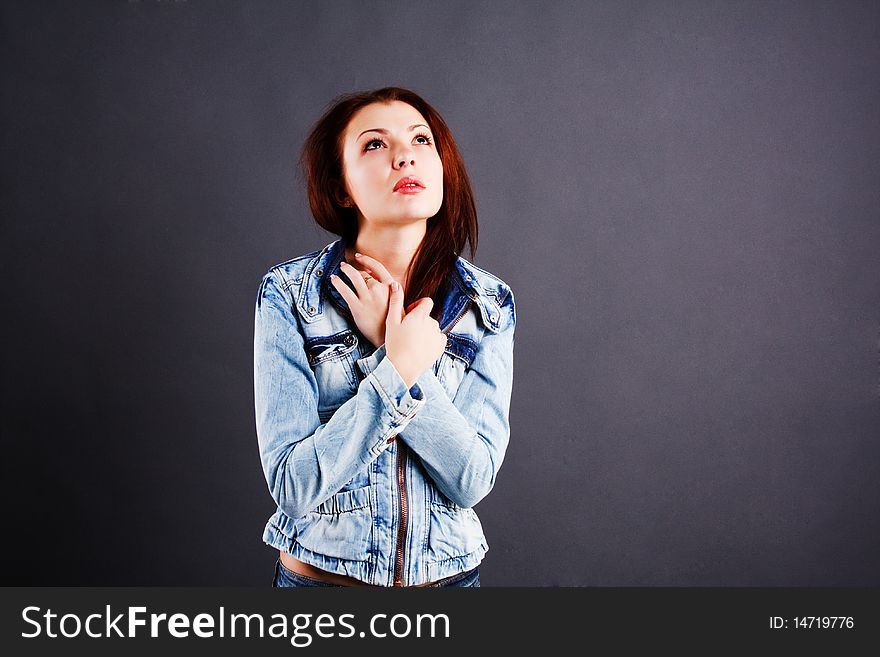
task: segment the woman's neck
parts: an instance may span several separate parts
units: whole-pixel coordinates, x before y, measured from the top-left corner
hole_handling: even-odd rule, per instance
[[[405,272],[424,237],[427,223],[423,221],[404,227],[372,227],[368,224],[362,224],[354,245],[345,249],[345,261],[359,269],[365,268],[354,258],[354,253],[358,252],[371,257],[382,263],[394,279],[401,283],[406,291],[408,282],[404,276]]]

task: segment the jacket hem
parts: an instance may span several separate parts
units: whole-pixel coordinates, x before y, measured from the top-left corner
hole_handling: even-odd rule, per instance
[[[279,535],[267,528],[262,541],[272,547],[286,552],[298,560],[328,572],[349,576],[371,585],[368,574],[373,568],[369,561],[355,561],[325,556],[309,550],[298,543],[294,539]]]
[[[438,561],[428,562],[425,565],[425,577],[424,582],[434,581],[455,575],[473,568],[481,563],[489,548],[487,544],[483,543],[480,547],[473,551],[464,555],[457,556]]]
[[[301,561],[328,572],[349,576],[371,585],[378,585],[370,579],[375,577],[375,565],[370,561],[356,561],[327,556],[311,551],[297,543],[295,539],[285,535],[277,525],[270,520],[267,524],[263,536],[263,542],[270,547],[284,551]],[[433,562],[426,562],[420,572],[424,572],[424,576],[417,581],[411,582],[409,586],[415,586],[449,577],[473,568],[481,563],[488,549],[488,545],[484,541],[480,547],[470,553]],[[387,579],[380,576],[379,579]]]

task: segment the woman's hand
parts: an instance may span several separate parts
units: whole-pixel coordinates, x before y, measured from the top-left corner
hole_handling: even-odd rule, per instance
[[[429,315],[434,301],[429,297],[423,297],[410,306],[410,312],[403,314],[403,289],[397,282],[393,282],[387,311],[385,341],[386,354],[406,384],[407,388],[411,388],[420,375],[432,365],[442,354],[445,348],[447,337],[439,330],[439,323]]]
[[[390,284],[393,279],[384,266],[379,261],[364,255],[358,255],[358,260],[365,265],[365,271],[360,271],[346,262],[341,262],[341,269],[353,283],[356,293],[337,276],[331,274],[331,282],[348,304],[355,322],[359,330],[376,348],[385,343],[386,321],[389,298]]]

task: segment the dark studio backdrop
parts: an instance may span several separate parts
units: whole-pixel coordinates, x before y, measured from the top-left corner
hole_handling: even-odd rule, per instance
[[[441,110],[458,140],[475,190],[482,231],[475,263],[505,279],[516,293],[518,317],[510,445],[494,491],[476,507],[491,547],[481,567],[483,586],[629,585],[880,585],[880,170],[880,7],[876,2],[237,2],[121,0],[101,2],[6,2],[1,5],[3,306],[2,379],[3,584],[12,585],[271,585],[276,552],[260,541],[264,524],[275,508],[260,469],[253,410],[253,307],[260,278],[271,265],[321,247],[336,238],[313,225],[295,163],[308,129],[336,94],[394,84],[412,88]]]

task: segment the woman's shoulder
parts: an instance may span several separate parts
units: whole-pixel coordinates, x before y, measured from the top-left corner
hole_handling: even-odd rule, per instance
[[[472,282],[476,284],[478,293],[482,291],[494,297],[500,301],[506,296],[512,293],[511,287],[499,276],[490,272],[483,268],[477,266],[463,257],[458,255],[457,266],[462,276],[466,282]]]
[[[516,320],[513,291],[508,283],[499,276],[477,266],[463,257],[458,255],[457,267],[464,284],[474,292],[478,300],[486,325],[496,331],[508,326],[512,328]]]
[[[317,257],[323,250],[320,249],[279,262],[270,266],[265,275],[275,275],[287,280],[295,278],[297,273],[301,273],[311,261]]]
[[[278,262],[268,267],[263,274],[259,284],[257,305],[261,306],[261,299],[269,295],[274,295],[280,298],[284,298],[287,306],[292,306],[296,287],[300,285],[308,268],[328,247],[324,247],[307,253]]]
[[[264,275],[263,280],[274,280],[277,284],[286,289],[293,285],[302,283],[304,276],[317,267],[320,274],[321,261],[326,261],[331,257],[341,248],[341,240],[338,239],[322,247],[301,255],[284,260],[270,266]]]

